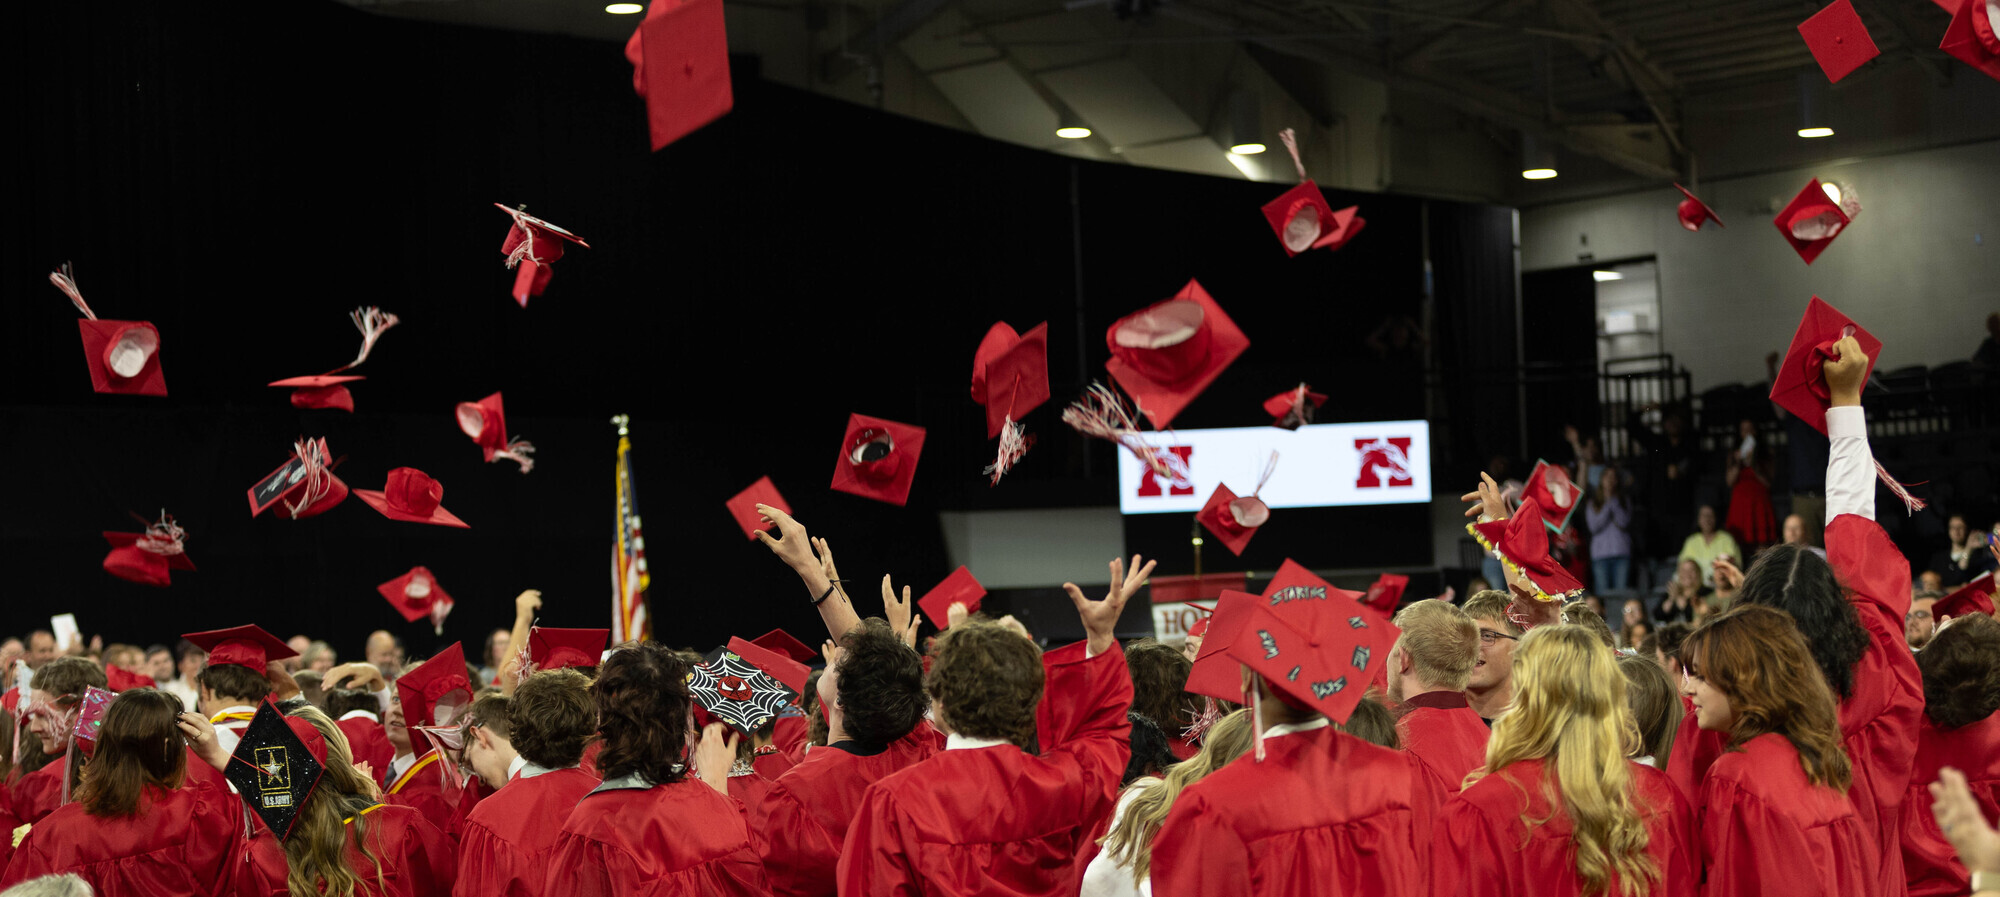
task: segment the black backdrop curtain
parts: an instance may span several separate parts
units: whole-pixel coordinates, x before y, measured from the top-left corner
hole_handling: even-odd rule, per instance
[[[0,363],[0,458],[9,474],[0,556],[12,579],[0,631],[19,633],[73,610],[87,632],[141,644],[244,621],[325,638],[351,656],[368,630],[389,627],[423,655],[437,644],[426,624],[402,625],[373,588],[420,563],[460,602],[443,636],[476,646],[524,587],[544,590],[548,625],[606,625],[615,413],[631,414],[657,630],[671,643],[702,647],[778,625],[810,638],[818,626],[794,577],[735,529],[721,502],[760,476],[770,474],[802,519],[833,540],[845,574],[865,584],[885,570],[922,591],[948,571],[937,509],[1108,504],[1116,499],[1110,446],[1083,442],[1057,421],[1061,404],[1103,368],[1105,325],[1199,277],[1252,337],[1252,350],[1176,423],[1188,427],[1264,423],[1257,401],[1304,378],[1341,396],[1368,370],[1360,346],[1375,318],[1415,303],[1421,261],[1415,199],[1361,196],[1370,229],[1343,252],[1285,259],[1256,208],[1283,187],[1076,162],[765,84],[739,59],[735,113],[655,155],[618,45],[433,25],[368,16],[329,2],[42,5],[15,10],[1,44],[12,89],[0,101],[16,160],[0,235],[0,286],[13,300]],[[412,465],[435,476],[469,532],[386,520],[357,500],[307,522],[249,517],[244,489],[281,462],[298,435],[327,436],[349,486],[379,489],[389,468]],[[993,449],[966,391],[971,350],[992,321],[1050,322],[1054,400],[1026,421],[1042,442],[998,489],[978,475]],[[70,307],[45,274],[67,260],[100,317],[151,320],[161,329],[168,399],[90,393]],[[930,434],[907,509],[827,491],[840,433],[850,411],[926,425]],[[186,527],[196,571],[162,592],[101,573],[102,530],[131,530],[164,507]],[[592,242],[565,255],[547,294],[517,308],[498,249],[508,221],[491,203],[520,204]],[[267,380],[325,371],[351,358],[358,341],[345,312],[366,303],[400,314],[353,385],[358,412],[296,411]],[[534,472],[483,463],[451,409],[503,389],[511,432],[539,446]],[[1421,416],[1342,397],[1329,404],[1327,420]],[[1307,564],[1342,564],[1340,539],[1318,538]]]

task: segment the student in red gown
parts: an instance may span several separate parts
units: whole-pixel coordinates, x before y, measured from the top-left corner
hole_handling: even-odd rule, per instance
[[[1849,798],[1851,766],[1841,742],[1836,705],[1801,634],[1785,612],[1762,605],[1740,605],[1691,631],[1680,652],[1686,672],[1682,692],[1691,698],[1699,727],[1726,736],[1723,752],[1708,768],[1697,800],[1707,897],[1857,897],[1879,895],[1879,850]]]
[[[754,814],[764,822],[751,831],[774,894],[786,897],[832,897],[836,892],[836,870],[845,838],[869,786],[889,775],[932,756],[942,747],[943,737],[923,718],[930,703],[924,694],[921,659],[880,619],[870,619],[848,631],[815,686],[828,717],[828,745],[817,749],[775,781]]]
[[[274,671],[273,664],[297,656],[297,652],[284,642],[256,625],[244,625],[227,629],[185,634],[183,638],[207,653],[205,665],[196,677],[198,709],[216,728],[220,745],[225,752],[232,751],[259,704],[279,689],[272,679],[281,677],[289,682],[289,675],[280,667]]]
[[[1222,716],[1205,731],[1195,757],[1170,767],[1162,777],[1142,776],[1132,781],[1121,795],[1114,815],[1100,841],[1101,851],[1090,858],[1082,875],[1081,897],[1132,897],[1149,892],[1154,840],[1180,794],[1190,785],[1232,762],[1252,748],[1253,738],[1248,712],[1239,708]]]
[[[458,712],[471,702],[472,688],[459,643],[454,643],[424,663],[409,670],[396,680],[397,701],[390,709],[386,736],[396,749],[385,797],[387,803],[411,807],[444,828],[457,815],[462,791],[450,775],[458,759],[432,748],[417,726],[455,726]]]
[[[1700,882],[1700,850],[1689,805],[1664,773],[1626,758],[1638,737],[1614,654],[1585,626],[1541,626],[1526,634],[1512,656],[1513,708],[1494,723],[1481,777],[1444,806],[1434,835],[1431,894],[1461,897],[1498,897],[1532,894],[1542,897],[1578,897],[1582,895],[1694,897]]]
[[[926,688],[939,724],[948,734],[945,751],[870,785],[847,835],[838,866],[839,894],[1068,895],[1078,892],[1080,872],[1075,861],[1096,821],[1111,814],[1127,759],[1131,681],[1114,632],[1118,615],[1154,569],[1135,554],[1129,579],[1122,560],[1111,561],[1111,588],[1105,600],[1092,602],[1073,584],[1064,584],[1083,622],[1088,640],[1037,657],[1034,645],[1012,629],[990,622],[953,623],[938,639]]]
[[[1193,662],[1182,649],[1148,639],[1127,646],[1125,654],[1134,689],[1133,711],[1151,719],[1168,738],[1168,748],[1176,760],[1188,760],[1199,750],[1199,742],[1186,734],[1204,708],[1203,698],[1184,691]]]
[[[24,738],[34,737],[47,761],[38,767],[19,772],[11,790],[12,813],[21,824],[34,825],[62,804],[65,774],[70,776],[72,789],[79,783],[80,767],[72,769],[68,753],[78,708],[88,687],[104,688],[107,681],[102,669],[83,657],[63,656],[49,661],[36,671],[31,681]]]
[[[378,784],[386,786],[388,773],[395,757],[395,748],[389,741],[379,713],[380,703],[374,694],[361,689],[335,689],[324,693],[324,707],[329,716],[333,717],[347,739],[357,766],[365,765]]]
[[[240,856],[245,846],[240,800],[227,791],[184,782],[188,755],[177,723],[182,711],[179,698],[147,687],[121,693],[106,712],[93,758],[73,799],[36,824],[0,879],[0,889],[38,876],[73,873],[87,881],[98,894],[143,897],[189,897],[233,892],[244,869]]]
[[[521,681],[512,698],[483,698],[473,706],[466,742],[466,758],[493,793],[470,812],[461,841],[459,872],[454,894],[465,897],[558,897],[542,889],[550,855],[563,823],[580,800],[600,783],[594,776],[578,767],[586,743],[596,731],[597,720],[586,677],[570,668],[538,672]]]
[[[1463,691],[1479,658],[1480,642],[1478,626],[1461,610],[1445,601],[1417,601],[1398,613],[1394,624],[1402,630],[1388,658],[1388,700],[1400,713],[1396,728],[1402,748],[1415,757],[1441,802],[1458,793],[1467,774],[1485,763],[1489,728],[1479,714],[1471,709]]]
[[[2000,620],[1979,612],[1948,621],[1917,656],[1927,698],[1913,774],[1904,804],[1902,851],[1911,897],[1939,897],[1964,894],[1970,890],[1970,871],[1944,836],[1928,806],[1931,799],[1928,789],[1946,766],[1962,772],[1979,811],[1989,825],[2000,826]]]
[[[597,763],[605,779],[571,810],[547,862],[542,893],[580,897],[666,897],[682,895],[753,895],[767,892],[763,870],[750,843],[743,806],[727,796],[726,777],[738,740],[725,734],[723,724],[712,724],[702,736],[693,761],[703,778],[691,778],[681,760],[692,732],[692,700],[687,688],[689,664],[663,645],[648,642],[615,650],[602,665],[591,691],[603,745]]]

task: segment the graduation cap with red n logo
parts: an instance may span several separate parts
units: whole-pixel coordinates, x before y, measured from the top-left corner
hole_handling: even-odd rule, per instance
[[[61,269],[49,275],[50,280],[86,317],[79,322],[80,334],[94,391],[100,393],[163,396],[168,395],[158,355],[161,343],[159,330],[151,322],[99,319],[82,297],[69,265],[65,264]]]

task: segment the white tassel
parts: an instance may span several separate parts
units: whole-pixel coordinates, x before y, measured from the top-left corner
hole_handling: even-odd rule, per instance
[[[1911,494],[1906,487],[1886,471],[1879,461],[1873,461],[1878,478],[1906,506],[1907,512],[1912,514],[1917,510],[1921,510],[1927,507],[1927,503]]]
[[[1301,182],[1308,180],[1306,172],[1303,166],[1297,144],[1295,132],[1289,127],[1280,132],[1281,140],[1288,150]]]
[[[1133,415],[1116,393],[1101,383],[1093,382],[1083,396],[1071,403],[1062,414],[1062,420],[1084,435],[1105,439],[1118,443],[1151,468],[1157,476],[1168,479],[1177,488],[1191,485],[1190,475],[1184,462],[1172,453],[1162,451],[1146,442]]]
[[[90,320],[97,320],[97,317],[83,298],[73,276],[72,267],[69,263],[64,263],[59,270],[50,274],[49,279],[56,287],[68,296],[76,307]]]
[[[159,522],[148,525],[146,534],[134,543],[138,548],[162,556],[184,555],[185,531],[174,523],[173,518],[162,509]]]
[[[534,468],[534,461],[530,455],[536,450],[532,443],[522,439],[516,438],[509,441],[504,449],[496,451],[492,461],[497,462],[502,459],[515,460],[520,466],[520,472],[526,474]]]
[[[1266,756],[1264,740],[1264,729],[1261,712],[1261,677],[1252,674],[1248,694],[1252,710],[1252,723],[1255,734],[1255,758],[1257,762],[1263,762]]]
[[[1006,419],[1000,434],[998,452],[994,463],[983,468],[982,473],[990,477],[990,485],[996,485],[1001,479],[1025,454],[1033,446],[1034,438],[1027,435],[1023,424],[1013,421],[1010,414]]]
[[[330,492],[325,455],[325,440],[321,439],[317,443],[307,440],[295,441],[295,454],[303,460],[304,485],[299,503],[284,502],[288,514],[295,518],[301,510],[308,508]]]
[[[395,314],[383,312],[379,307],[368,306],[355,309],[350,314],[351,319],[363,335],[363,343],[357,357],[351,362],[328,373],[335,373],[357,367],[367,359],[375,343],[386,330],[398,324],[400,320]]]

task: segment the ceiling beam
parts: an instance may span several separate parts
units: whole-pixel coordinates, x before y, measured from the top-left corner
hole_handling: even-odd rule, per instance
[[[1601,35],[1608,40],[1602,50],[1616,62],[1616,66],[1606,65],[1607,73],[1641,98],[1653,116],[1656,123],[1675,153],[1684,154],[1688,151],[1680,134],[1678,86],[1677,79],[1653,62],[1630,34],[1604,18],[1585,0],[1552,0],[1548,7],[1558,21],[1568,27]]]
[[[1453,44],[1466,33],[1462,25],[1452,24],[1433,34],[1397,58],[1396,65],[1402,66],[1429,62],[1441,50]],[[1495,16],[1507,14],[1526,0],[1495,0],[1472,13],[1472,19],[1487,20]]]
[[[945,8],[951,0],[903,0],[877,16],[872,23],[855,29],[842,42],[840,46],[820,53],[818,69],[824,82],[838,82],[859,69],[860,58],[879,58],[886,49],[898,43]]]

